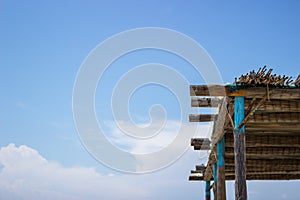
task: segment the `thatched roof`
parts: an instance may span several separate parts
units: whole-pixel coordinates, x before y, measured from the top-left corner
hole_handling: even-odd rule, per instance
[[[190,121],[195,122],[214,121],[214,130],[209,141],[198,138],[197,140],[192,139],[192,144],[195,150],[205,150],[210,149],[211,151],[207,164],[192,171],[193,175],[190,176],[190,180],[209,180],[213,178],[212,167],[217,160],[215,147],[217,142],[224,136],[225,138],[225,174],[226,180],[235,180],[234,148],[233,136],[234,132],[233,123],[234,116],[233,112],[234,100],[234,96],[244,96],[245,102],[245,119],[242,125],[245,125],[246,147],[247,180],[281,180],[300,179],[300,89],[299,85],[300,75],[294,82],[290,77],[273,75],[265,72],[256,73],[253,71],[243,76],[236,80],[234,85],[222,86],[190,86],[191,96],[197,96],[192,98],[192,106],[197,107],[219,107],[219,111],[218,115],[190,115]],[[269,77],[270,79],[265,81]]]

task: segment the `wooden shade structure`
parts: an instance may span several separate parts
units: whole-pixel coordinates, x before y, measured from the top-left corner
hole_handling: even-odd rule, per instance
[[[200,122],[210,120],[214,122],[213,132],[211,138],[192,139],[195,150],[206,150],[210,147],[210,153],[207,164],[199,170],[192,171],[193,173],[188,180],[194,180],[209,181],[214,180],[214,184],[216,188],[215,199],[226,199],[225,190],[225,180],[236,180],[236,199],[247,199],[247,195],[246,180],[285,180],[300,179],[300,98],[299,75],[293,85],[290,85],[291,79],[287,77],[282,78],[272,77],[274,83],[270,85],[262,84],[261,85],[253,84],[253,80],[246,78],[251,75],[247,75],[239,79],[239,84],[225,86],[215,85],[194,85],[190,86],[190,93],[192,97],[191,106],[196,107],[219,107],[219,113],[216,115],[190,115],[190,122]],[[242,84],[246,81],[252,84]],[[214,168],[217,163],[217,169]],[[288,84],[284,83],[289,80]],[[253,79],[258,78],[253,76]]]

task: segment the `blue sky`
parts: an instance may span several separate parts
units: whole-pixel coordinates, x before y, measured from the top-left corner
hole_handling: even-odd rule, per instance
[[[102,186],[93,192],[85,188],[81,189],[79,197],[93,199],[101,197],[108,199],[119,199],[116,194],[108,191],[124,183],[128,184],[128,189],[119,192],[130,199],[181,199],[185,197],[196,200],[204,195],[203,183],[191,183],[187,181],[190,169],[202,162],[198,153],[189,151],[173,165],[156,173],[138,176],[125,174],[112,170],[96,161],[81,144],[73,121],[72,106],[72,92],[77,73],[83,61],[92,49],[109,37],[120,32],[135,28],[148,27],[160,27],[176,30],[192,38],[205,48],[216,64],[225,83],[232,83],[235,77],[264,65],[273,68],[275,73],[289,75],[294,77],[299,74],[300,18],[299,13],[300,3],[296,1],[254,1],[250,2],[242,1],[219,2],[215,1],[57,1],[11,1],[1,0],[0,5],[0,90],[2,94],[0,100],[0,147],[0,161],[6,170],[2,171],[1,175],[7,183],[0,181],[0,185],[12,185],[11,179],[18,183],[21,178],[33,185],[40,185],[41,177],[50,183],[57,182],[48,176],[34,176],[34,180],[24,175],[28,171],[13,166],[14,161],[19,161],[21,166],[36,159],[37,164],[30,167],[38,171],[46,159],[46,170],[59,170],[67,183],[72,185],[72,172],[78,170],[77,184],[87,181],[80,176],[97,177],[94,182],[87,182],[96,188],[98,183]],[[110,103],[109,96],[113,87],[121,76],[133,67],[144,63],[153,62],[165,64],[174,68],[193,84],[202,84],[203,80],[185,61],[171,54],[161,51],[145,50],[126,55],[115,62],[104,77],[105,95],[100,94],[100,85],[96,95],[96,104],[97,116],[110,122],[112,116],[107,107]],[[129,103],[132,119],[138,123],[149,123],[148,110],[150,106],[157,103],[165,106],[169,119],[175,121],[179,119],[180,111],[175,97],[163,88],[154,85],[141,88],[135,93]],[[250,182],[249,187],[251,199],[295,199],[295,188],[299,186],[299,182]],[[0,190],[0,196],[13,199],[22,196],[26,199],[39,199],[39,196],[25,196],[37,192],[28,188],[23,190],[13,191],[12,189]],[[78,191],[75,185],[64,190],[54,189],[57,199],[71,199],[72,192]],[[19,176],[12,177],[9,173],[10,168],[18,172]],[[228,197],[233,197],[233,186],[229,184]],[[47,192],[40,194],[52,198],[53,193]],[[25,160],[23,151],[33,156]],[[47,184],[38,190],[49,191]],[[281,185],[286,191],[274,190]],[[107,131],[116,129],[107,125]],[[144,183],[148,178],[152,183]],[[95,196],[86,196],[90,192]],[[269,192],[263,194],[263,189]]]

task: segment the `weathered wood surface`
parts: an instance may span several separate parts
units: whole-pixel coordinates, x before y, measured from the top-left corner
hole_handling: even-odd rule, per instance
[[[298,122],[280,122],[276,123],[270,122],[248,122],[246,126],[246,132],[251,131],[268,131],[281,132],[285,131],[288,132],[292,131],[299,132],[300,130],[300,123]],[[232,127],[228,126],[226,128],[226,132],[228,132],[233,131]]]
[[[300,148],[300,136],[299,134],[291,135],[293,134],[287,135],[278,136],[272,135],[256,135],[246,134],[246,147],[294,147]],[[232,135],[228,134],[226,134],[226,147],[233,147],[234,145],[234,139]]]
[[[271,88],[267,89],[266,87],[252,87],[231,91],[230,88],[234,87],[232,86],[210,85],[191,85],[190,88],[190,95],[193,96],[232,96],[230,97],[238,96],[242,96],[248,98],[262,98],[266,95],[265,94],[272,91],[272,94],[270,94],[269,99],[300,99],[300,88],[293,88],[295,87],[287,88]]]
[[[206,200],[210,200],[211,198],[211,194],[210,189],[211,189],[210,185],[210,181],[206,181],[205,194],[205,198]]]
[[[249,171],[250,172],[284,172],[283,174],[288,171],[300,171],[300,166],[295,165],[291,165],[281,166],[276,165],[276,163],[272,162],[271,161],[269,165],[265,165],[258,163],[260,162],[256,162],[256,165],[254,166],[247,165],[247,175]],[[226,165],[225,173],[230,172],[234,173],[235,171],[234,164],[228,164],[230,165]],[[276,166],[278,167],[273,167]]]
[[[281,99],[272,99],[264,102],[256,111],[257,112],[289,112],[287,113],[296,112],[300,112],[300,99],[289,100]],[[245,99],[245,110],[247,110],[252,100],[252,99],[247,98],[249,99]],[[259,101],[259,99],[255,99],[258,101]]]
[[[204,180],[207,181],[211,180],[213,176],[213,165],[217,162],[216,157],[216,148],[214,147],[211,151],[209,156],[208,161],[204,175]]]
[[[234,125],[235,125],[233,134],[234,136],[234,146],[235,174],[235,199],[238,200],[247,200],[247,194],[246,173],[246,152],[245,135],[245,131],[244,127],[238,128],[241,122],[243,121],[244,117],[244,97],[235,97],[234,102]]]
[[[217,144],[217,199],[220,200],[226,200],[226,193],[225,174],[225,138],[223,137]]]
[[[226,97],[225,96],[222,100],[221,105],[220,105],[218,113],[217,118],[214,123],[213,127],[213,131],[211,136],[211,140],[212,146],[216,145],[222,138],[224,134],[224,126],[226,125],[225,121],[226,121],[227,112],[228,98]]]
[[[206,166],[202,165],[196,165],[195,169],[196,167],[196,170],[201,171],[205,171],[206,170]]]
[[[258,175],[252,174],[247,176],[247,180],[298,180],[300,179],[300,175],[298,174],[272,174],[274,175],[269,174],[263,175]],[[233,175],[228,175],[227,177],[226,175],[226,180],[235,180],[235,176]]]
[[[192,175],[190,176],[189,177],[189,181],[203,181],[203,176]]]
[[[242,122],[242,125],[245,125],[247,122],[252,123],[261,123],[268,122],[275,123],[279,122],[279,123],[283,122],[288,123],[300,123],[300,112],[293,112],[289,113],[285,112],[277,112],[273,113],[265,112],[255,112],[255,113],[250,116],[251,115],[247,115],[250,117],[246,119],[248,120]],[[206,122],[213,121],[214,119],[218,119],[216,115],[204,115],[192,114],[194,115],[190,115],[190,122]]]
[[[281,148],[275,147],[271,147],[261,146],[263,147],[258,147],[250,148],[252,147],[246,147],[247,156],[252,155],[250,156],[258,155],[271,156],[269,155],[280,156],[290,156],[288,155],[299,156],[300,158],[300,148],[298,147],[279,147]],[[234,156],[234,149],[231,147],[226,147],[226,151],[225,156]],[[246,136],[246,141],[249,141],[247,139],[247,137]],[[246,142],[246,146],[247,146],[247,142]]]
[[[192,138],[191,141],[191,146],[195,147],[194,148],[194,150],[210,150],[211,148],[210,144],[211,144],[210,140],[207,138]]]
[[[189,122],[211,122],[216,120],[217,116],[218,115],[210,114],[190,114],[189,117]]]
[[[209,98],[202,98],[192,97],[191,100],[191,106],[194,107],[218,107],[218,106],[221,101],[219,98],[213,98],[215,97]]]

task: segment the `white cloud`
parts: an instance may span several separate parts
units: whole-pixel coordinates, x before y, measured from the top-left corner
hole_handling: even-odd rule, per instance
[[[101,175],[93,168],[76,167],[66,168],[57,163],[48,161],[44,158],[35,150],[24,145],[17,147],[13,144],[11,144],[6,147],[2,147],[0,151],[0,162],[3,167],[0,176],[0,199],[24,199],[28,200],[51,199],[62,200],[66,199],[70,200],[89,199],[122,199],[133,198],[142,199],[147,195],[147,191],[139,186],[127,181],[125,177],[129,175],[115,176],[109,175],[105,176]]]
[[[106,135],[109,140],[115,145],[122,149],[134,154],[146,154],[156,152],[166,147],[173,142],[176,137],[181,129],[181,133],[186,135],[188,137],[181,137],[186,140],[180,142],[187,147],[189,147],[190,137],[188,136],[194,133],[196,137],[210,137],[212,127],[207,125],[200,125],[197,123],[182,123],[179,121],[171,120],[167,120],[165,126],[161,129],[158,127],[162,124],[152,124],[151,128],[147,127],[143,124],[135,124],[137,126],[146,128],[142,129],[144,135],[152,135],[156,130],[160,130],[155,136],[149,138],[143,139],[134,138],[127,135],[113,122],[106,122],[110,130],[107,131]],[[134,133],[135,131],[130,122],[121,121],[117,123],[123,127],[121,129],[130,130]],[[136,132],[135,135],[139,135]]]

